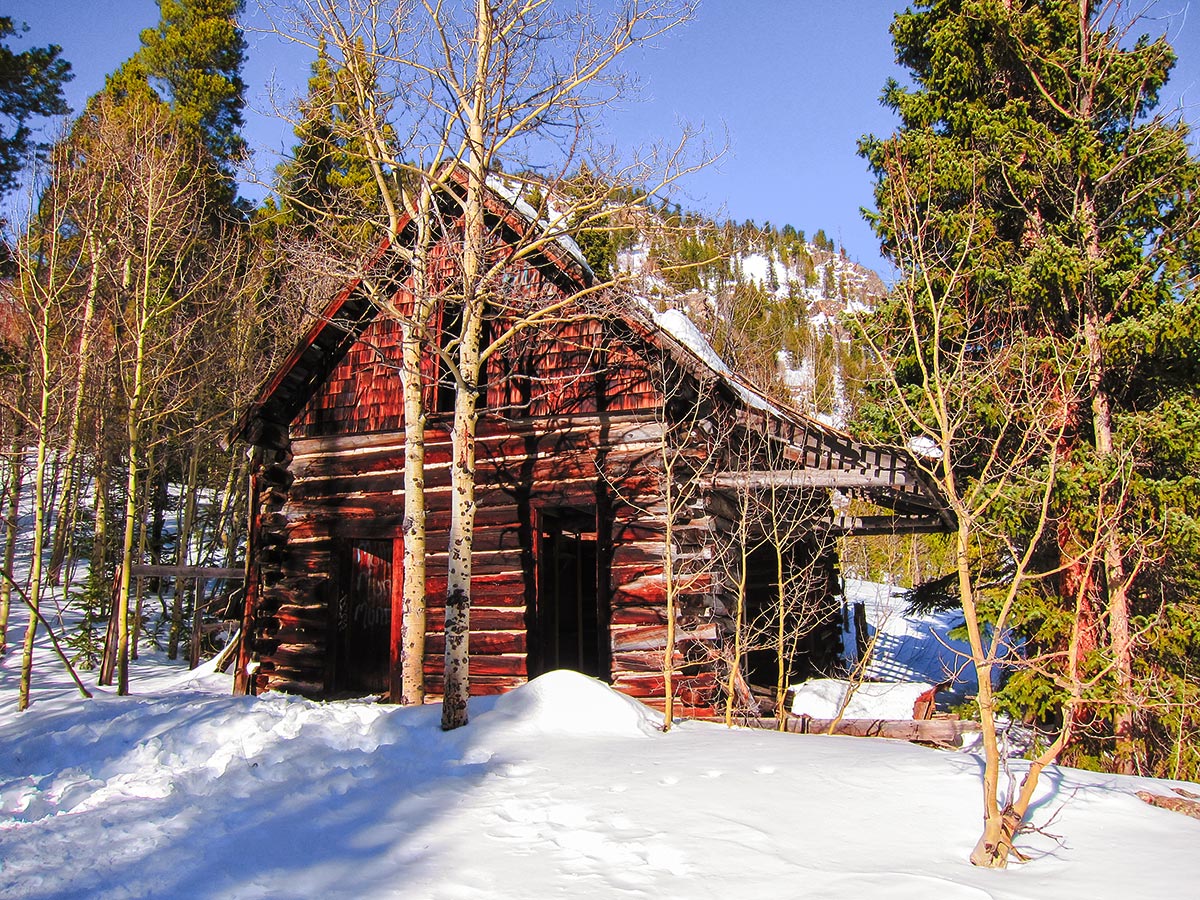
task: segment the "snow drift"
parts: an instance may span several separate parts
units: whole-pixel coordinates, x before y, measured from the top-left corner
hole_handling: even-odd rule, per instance
[[[965,862],[979,828],[979,758],[879,740],[782,734],[684,722],[664,735],[658,715],[596,681],[573,673],[551,673],[503,697],[472,700],[472,724],[449,734],[439,731],[439,708],[400,709],[365,701],[319,703],[280,695],[234,698],[223,675],[191,675],[143,660],[133,697],[79,700],[41,683],[29,712],[15,713],[15,665],[10,656],[0,668],[0,898],[289,898],[317,896],[443,898],[704,898],[1075,898],[1190,896],[1200,876],[1200,822],[1141,804],[1134,789],[1168,790],[1162,783],[1053,768],[1044,779],[1034,814],[1061,839],[1033,832],[1019,841],[1032,863],[1003,873],[974,870]]]

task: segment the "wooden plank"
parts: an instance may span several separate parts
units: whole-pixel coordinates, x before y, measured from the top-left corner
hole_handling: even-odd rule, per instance
[[[245,579],[245,569],[239,567],[235,568],[204,566],[134,564],[131,568],[131,575],[138,577],[214,578],[235,579]]]
[[[663,668],[665,652],[661,651],[639,651],[627,653],[613,653],[612,658],[612,670],[615,677],[630,673],[661,672]],[[675,668],[683,664],[684,658],[681,652],[677,651],[673,656],[673,662]]]
[[[525,656],[494,656],[472,655],[469,664],[469,673],[472,679],[477,676],[525,676],[527,672],[527,661]],[[424,667],[427,680],[431,674],[440,676],[444,670],[442,658],[426,656]]]
[[[501,609],[481,608],[473,606],[470,613],[470,621],[472,632],[513,631],[525,631],[525,606],[516,606]],[[444,606],[440,605],[427,608],[427,634],[433,634],[444,631]],[[524,652],[523,646],[520,652]]]
[[[613,609],[610,618],[610,622],[613,626],[632,625],[660,625],[665,624],[666,618],[665,606],[624,606]]]
[[[661,435],[662,426],[655,416],[607,412],[582,416],[574,415],[558,420],[536,418],[499,420],[489,416],[486,408],[476,431],[482,445],[494,438],[534,436],[540,439],[601,431],[613,444],[621,441],[653,441]],[[292,443],[292,451],[296,457],[353,451],[393,449],[402,454],[405,438],[400,430],[370,433],[340,434],[296,438]],[[445,428],[432,427],[426,431],[426,447],[430,448],[442,444],[449,445],[449,435]]]
[[[876,535],[945,533],[948,529],[946,524],[940,516],[900,515],[887,516],[839,516],[826,520],[822,523],[829,534],[839,536],[869,536]]]
[[[695,675],[674,675],[673,684],[677,697],[689,705],[704,705],[714,696],[717,689],[716,677],[711,673],[702,673]],[[630,674],[622,673],[615,676],[612,683],[614,688],[626,694],[638,698],[663,697],[666,683],[661,673],[645,674]]]
[[[612,637],[612,648],[614,652],[625,652],[639,650],[653,650],[666,648],[666,625],[657,626],[637,627],[613,631]],[[677,628],[675,636],[677,645],[689,642],[715,641],[720,634],[716,622],[710,622],[691,629]]]
[[[878,487],[895,488],[907,486],[906,473],[900,471],[890,475],[881,475],[867,472],[836,469],[822,469],[804,468],[792,470],[767,470],[742,473],[727,473],[714,476],[713,484],[718,487],[730,489],[743,488],[755,489],[782,488],[823,488],[848,489]]]
[[[526,653],[527,638],[525,631],[495,632],[472,631],[469,638],[469,649],[471,654],[498,655]],[[425,652],[427,657],[434,656],[441,659],[445,649],[445,638],[442,632],[426,635]]]
[[[472,675],[470,688],[472,696],[481,696],[502,694],[512,690],[528,681],[527,677],[520,675],[513,676],[493,675]],[[441,698],[443,686],[443,678],[441,673],[432,673],[427,670],[425,676],[426,698],[426,704],[441,702]]]

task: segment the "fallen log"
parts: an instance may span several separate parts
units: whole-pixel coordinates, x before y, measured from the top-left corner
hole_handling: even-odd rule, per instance
[[[1194,795],[1189,797],[1190,792],[1186,792],[1179,789],[1174,789],[1183,796],[1173,797],[1153,794],[1146,790],[1135,792],[1138,798],[1153,806],[1181,813],[1193,818],[1200,819],[1200,800],[1194,799]]]
[[[782,729],[790,733],[809,734],[830,734],[860,737],[877,737],[909,741],[960,746],[962,734],[980,731],[979,723],[966,720],[950,719],[902,720],[863,719],[819,719],[806,716],[787,715]],[[734,717],[734,724],[746,727],[780,730],[778,718],[756,717]]]

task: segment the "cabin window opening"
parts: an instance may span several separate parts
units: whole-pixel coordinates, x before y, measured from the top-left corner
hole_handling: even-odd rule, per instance
[[[438,337],[438,345],[441,351],[436,362],[438,376],[431,408],[436,413],[454,413],[458,386],[450,361],[459,359],[458,347],[463,325],[463,313],[461,305],[445,306],[439,314],[440,323]],[[477,408],[482,409],[487,407],[489,376],[487,363],[480,367],[477,379]],[[483,323],[480,344],[481,350],[489,345],[496,331],[495,323],[489,320]]]
[[[542,511],[539,517],[537,567],[536,640],[530,666],[531,676],[558,669],[570,669],[590,676],[608,679],[609,672],[601,671],[609,638],[606,618],[600,609],[596,514],[594,510],[556,508]]]
[[[442,353],[438,359],[438,379],[435,402],[435,411],[441,413],[453,413],[455,406],[455,402],[458,386],[451,367],[445,356],[457,357],[456,346],[461,334],[462,324],[462,307],[457,305],[443,311],[440,332],[438,338]]]
[[[389,539],[355,539],[344,544],[343,563],[338,592],[334,688],[336,692],[348,695],[382,694],[388,691],[393,658],[393,541]]]

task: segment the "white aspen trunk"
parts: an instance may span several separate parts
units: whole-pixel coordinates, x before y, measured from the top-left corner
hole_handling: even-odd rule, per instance
[[[108,492],[111,471],[106,453],[102,448],[97,462],[94,489],[95,523],[90,560],[90,576],[94,583],[99,584],[103,581],[107,558],[107,548],[110,506]],[[102,617],[108,611],[105,605],[100,611]]]
[[[129,461],[126,488],[125,521],[117,582],[116,613],[118,636],[116,655],[116,670],[118,695],[128,694],[128,669],[130,649],[130,613],[129,604],[136,524],[138,516],[137,493],[139,486],[138,468],[141,449],[140,442],[140,432],[137,415],[141,403],[136,401],[131,403],[127,429],[127,435],[129,443]],[[135,379],[135,390],[139,390],[142,364],[139,357]]]
[[[62,567],[69,547],[77,519],[79,475],[79,446],[82,427],[84,399],[91,371],[93,329],[98,304],[100,268],[94,239],[89,241],[89,251],[92,258],[79,344],[74,396],[65,455],[65,469],[54,539],[48,570],[48,582],[53,585],[60,584]]]
[[[664,694],[664,732],[669,731],[673,723],[674,701],[673,657],[676,644],[676,627],[677,585],[674,569],[675,562],[673,550],[676,496],[674,490],[674,469],[670,444],[670,425],[664,421],[663,441],[661,448],[663,467],[665,513],[663,554],[666,628],[663,666]]]
[[[431,190],[424,183],[420,188],[416,219],[417,237],[413,258],[413,307],[411,321],[404,328],[402,351],[402,371],[405,435],[402,618],[400,655],[401,667],[398,700],[403,705],[421,705],[425,696],[424,671],[427,622],[426,597],[426,510],[424,477],[426,413],[424,407],[424,387],[421,370],[424,343],[422,331],[430,315],[430,288],[427,268],[431,228]]]
[[[236,502],[240,493],[238,486],[241,481],[239,475],[243,457],[239,454],[231,453],[226,478],[221,493],[221,500],[217,520],[220,531],[220,543],[223,551],[224,565],[231,568],[235,556],[238,537],[236,509]]]
[[[469,175],[464,208],[464,233],[462,267],[463,307],[458,359],[458,376],[452,437],[453,457],[451,468],[451,517],[445,627],[444,686],[442,728],[449,731],[468,722],[470,606],[475,509],[475,447],[481,338],[485,301],[481,281],[484,265],[485,241],[484,196],[487,168],[484,149],[486,93],[493,39],[491,12],[488,0],[477,0],[474,80],[466,106],[468,155],[463,165]]]
[[[195,518],[200,454],[199,445],[194,443],[190,457],[184,498],[182,519],[177,536],[176,557],[176,565],[187,566],[190,562],[190,545]],[[168,658],[174,660],[178,658],[179,642],[183,626],[183,597],[186,583],[192,592],[195,603],[195,580],[177,577],[174,586],[168,649]]]
[[[18,529],[18,524],[20,496],[24,479],[24,466],[23,451],[19,434],[14,434],[11,450],[8,484],[9,498],[6,511],[4,553],[3,560],[3,577],[0,581],[0,655],[7,653],[7,629],[10,617],[13,570]]]
[[[25,710],[29,706],[34,646],[39,619],[43,573],[42,557],[44,548],[46,508],[46,475],[48,452],[48,430],[51,388],[49,383],[50,361],[48,341],[50,337],[49,314],[48,305],[43,305],[39,337],[41,370],[39,374],[40,387],[37,456],[34,470],[33,497],[34,526],[29,589],[29,619],[23,644],[19,685],[18,710]]]
[[[740,568],[734,614],[734,645],[727,687],[724,721],[727,727],[732,727],[735,700],[742,657],[745,622],[745,603],[748,580],[749,550],[748,530],[749,512],[749,491],[739,493],[740,498],[739,553]]]
[[[791,535],[780,535],[780,512],[781,502],[776,489],[773,485],[769,493],[771,500],[771,530],[778,590],[775,648],[777,667],[776,698],[776,714],[780,730],[786,730],[785,704],[790,656],[787,631],[788,592],[791,588],[790,579],[787,572],[784,548],[786,538]]]
[[[130,636],[129,600],[135,533],[138,515],[137,496],[140,485],[138,469],[141,455],[143,451],[141,421],[144,406],[146,350],[150,320],[149,306],[152,287],[151,254],[147,251],[139,296],[135,299],[138,309],[136,350],[127,410],[126,429],[129,459],[126,487],[125,520],[117,581],[116,614],[117,627],[116,674],[118,695],[128,694],[128,679]],[[147,234],[152,233],[152,229],[148,227]]]
[[[449,536],[449,559],[445,622],[445,682],[443,704],[442,726],[446,731],[464,725],[468,722],[470,608],[475,506],[475,426],[478,417],[473,387],[460,387],[455,404],[453,442],[451,526]],[[470,363],[471,353],[465,347],[459,358],[465,363]]]
[[[152,555],[152,562],[156,565],[161,563],[161,545],[163,502],[162,498],[166,493],[164,485],[160,495],[157,472],[158,468],[152,441],[143,441],[152,445],[146,453],[145,471],[153,487],[152,491],[143,490],[143,495],[137,518],[142,525],[138,532],[135,558],[140,562],[146,560],[149,533],[144,524],[150,519],[150,506],[153,501],[156,505],[155,516],[158,538],[155,551]],[[143,616],[145,597],[145,578],[141,576],[131,580],[134,597],[133,620],[131,629],[130,660],[139,659],[140,638],[143,630]],[[162,600],[164,578],[160,576],[156,578],[159,609],[165,618],[166,608]]]

